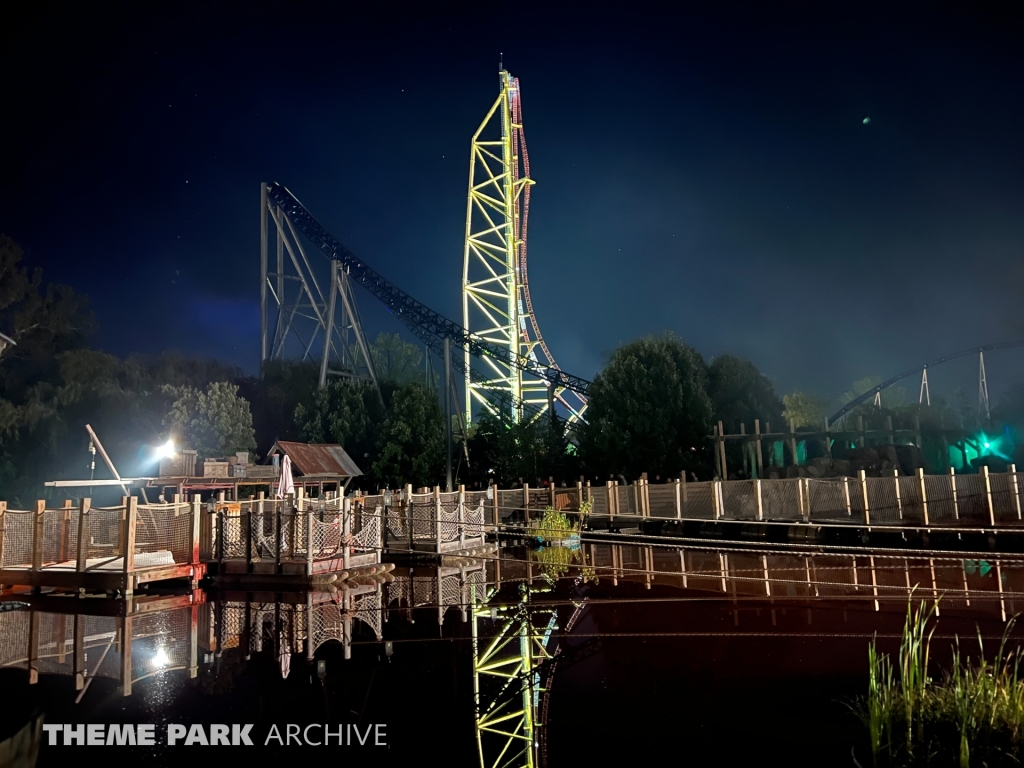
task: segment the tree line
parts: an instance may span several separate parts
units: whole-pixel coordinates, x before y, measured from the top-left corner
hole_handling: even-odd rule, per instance
[[[370,347],[380,384],[336,377],[319,389],[317,364],[280,361],[267,364],[256,377],[219,362],[169,352],[120,358],[87,345],[96,324],[86,299],[67,287],[45,283],[40,272],[23,266],[23,252],[10,238],[0,235],[0,330],[17,342],[0,356],[0,499],[23,504],[42,496],[44,480],[88,477],[90,460],[85,423],[93,425],[123,476],[157,474],[154,448],[172,436],[179,445],[196,449],[201,459],[248,451],[263,457],[277,439],[341,444],[365,474],[357,483],[366,488],[433,485],[444,480],[446,459],[445,424],[437,384],[425,375],[423,350],[393,334],[381,333]],[[675,477],[682,472],[706,480],[714,473],[709,433],[720,420],[728,434],[759,421],[779,432],[791,421],[799,428],[820,426],[826,402],[801,392],[779,397],[771,381],[749,361],[725,354],[708,361],[678,337],[668,333],[636,340],[615,349],[591,385],[586,421],[570,424],[543,416],[516,421],[500,413],[481,413],[455,450],[457,478],[468,485],[532,483],[549,478],[570,482],[581,476],[602,482],[611,477],[632,481],[645,471],[651,479]],[[1024,420],[1024,388],[1004,408],[1007,420]],[[894,414],[917,404],[897,405],[892,392],[887,406]],[[854,385],[865,392],[876,384],[869,378]]]

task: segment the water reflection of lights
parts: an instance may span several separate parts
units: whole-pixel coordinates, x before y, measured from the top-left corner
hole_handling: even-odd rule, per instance
[[[167,666],[170,660],[165,649],[163,648],[158,648],[151,661],[151,662],[156,669],[161,669]]]

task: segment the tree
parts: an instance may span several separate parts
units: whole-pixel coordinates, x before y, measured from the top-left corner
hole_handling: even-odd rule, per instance
[[[94,328],[95,320],[84,299],[67,286],[43,283],[41,270],[37,269],[30,273],[21,263],[24,254],[21,248],[8,236],[0,234],[0,330],[16,342],[15,347],[5,350],[0,371],[0,396],[18,406],[28,395],[29,388],[40,381],[56,382],[59,374],[56,358],[62,352],[80,347]]]
[[[565,422],[552,423],[547,413],[537,414],[513,423],[510,417],[512,407],[498,403],[498,409],[504,416],[484,412],[471,427],[468,445],[471,464],[470,470],[461,474],[464,479],[485,484],[492,480],[505,487],[515,485],[524,481],[534,484],[539,479],[554,478],[558,480],[575,479],[579,474],[579,460],[570,444]]]
[[[409,483],[417,487],[436,485],[444,475],[446,456],[444,418],[437,394],[416,381],[398,388],[393,394],[387,416],[381,429],[378,458],[371,467],[371,479],[379,485],[397,488]]]
[[[301,404],[308,406],[313,402],[317,392],[319,376],[319,363],[284,361],[269,361],[263,367],[260,377],[249,377],[239,380],[240,392],[250,402],[253,414],[253,422],[257,440],[257,450],[265,454],[277,440],[299,440],[303,438],[302,426],[296,420],[296,409]]]
[[[397,333],[393,334],[381,332],[370,347],[370,352],[378,380],[392,382],[399,385],[421,380],[423,374],[420,366],[424,353],[415,345],[404,341]]]
[[[765,376],[749,361],[730,355],[724,355],[714,359],[708,370],[708,394],[713,408],[713,422],[721,421],[727,434],[739,433],[741,424],[746,426],[749,431],[753,431],[754,419],[759,420],[763,432],[771,422],[781,427],[783,405],[769,379]]]
[[[256,446],[251,412],[248,401],[238,395],[238,386],[227,382],[214,382],[203,391],[190,386],[180,387],[163,386],[163,391],[174,396],[174,401],[162,424],[168,427],[182,440],[196,450],[200,458],[226,456],[238,451],[255,451]]]
[[[376,459],[379,433],[386,416],[384,403],[380,394],[370,381],[337,378],[329,382],[325,388],[316,389],[309,404],[300,403],[295,409],[295,421],[304,439],[314,443],[334,443],[342,445],[360,468],[365,472]]]
[[[707,392],[707,368],[700,355],[672,334],[659,337],[648,337],[621,347],[614,351],[607,365],[595,378],[589,392],[588,423],[579,428],[579,446],[582,459],[588,469],[601,475],[622,473],[634,478],[645,472],[666,477],[706,467],[709,454],[708,443],[712,411]]]
[[[828,403],[822,399],[803,392],[795,392],[783,396],[785,408],[783,415],[785,422],[781,427],[788,428],[789,423],[793,422],[796,427],[816,427],[823,426],[823,420]]]

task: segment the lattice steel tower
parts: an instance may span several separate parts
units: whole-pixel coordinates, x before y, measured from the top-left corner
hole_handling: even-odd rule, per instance
[[[519,81],[502,67],[499,72],[500,93],[472,138],[462,290],[464,327],[471,335],[508,349],[512,356],[522,355],[543,366],[558,368],[539,330],[528,286],[526,242],[531,180],[523,124]],[[465,402],[467,422],[472,420],[474,405],[495,412],[502,399],[512,406],[514,420],[541,413],[558,401],[568,412],[569,421],[580,420],[587,404],[585,397],[547,381],[519,368],[489,357],[484,360],[485,376],[470,376],[470,350],[465,348]]]

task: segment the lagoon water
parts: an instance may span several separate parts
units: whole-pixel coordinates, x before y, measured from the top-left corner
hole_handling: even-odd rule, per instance
[[[966,652],[976,652],[978,634],[993,646],[1024,599],[1024,572],[1019,561],[760,551],[738,549],[617,546],[587,543],[569,556],[507,548],[497,558],[399,565],[391,581],[362,583],[330,593],[186,593],[140,596],[130,622],[115,615],[121,604],[103,599],[50,598],[0,618],[0,741],[40,713],[51,724],[154,724],[156,745],[101,747],[108,752],[75,752],[79,747],[42,744],[38,765],[54,766],[97,754],[107,759],[145,759],[148,765],[213,764],[273,756],[293,761],[357,759],[371,765],[526,765],[526,755],[511,757],[529,747],[535,765],[705,764],[749,765],[782,758],[790,765],[870,765],[866,730],[852,709],[867,689],[867,649],[874,636],[883,651],[895,651],[910,600],[940,598],[933,648],[934,674],[949,662],[954,636]],[[201,725],[207,741],[213,724],[251,726],[252,747],[217,748],[165,743],[168,724]],[[324,724],[342,729],[353,744],[318,746]],[[81,664],[90,680],[83,695],[74,683],[76,626]],[[309,616],[316,649],[310,659],[305,634]],[[39,672],[37,684],[29,685],[28,655]],[[123,675],[131,675],[131,695],[123,695]],[[132,637],[130,659],[122,653],[125,636]]]

